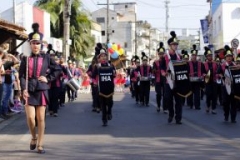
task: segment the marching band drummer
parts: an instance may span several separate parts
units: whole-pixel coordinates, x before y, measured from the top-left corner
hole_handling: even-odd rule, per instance
[[[182,60],[188,63],[189,61],[189,56],[188,51],[184,50],[181,51],[182,56]],[[186,98],[184,97],[182,97],[182,106],[186,105],[185,104]]]
[[[206,62],[204,64],[206,72],[206,73],[210,73],[210,75],[208,74],[205,75],[205,84],[206,102],[207,106],[206,111],[208,113],[210,112],[210,108],[212,109],[211,112],[212,114],[216,114],[216,110],[217,98],[217,67],[218,67],[217,63],[213,61],[213,55],[211,51],[208,47],[205,47],[205,51],[204,54],[206,58]]]
[[[49,87],[48,82],[51,82],[55,80],[57,76],[61,73],[61,69],[56,64],[53,59],[52,59],[46,54],[40,54],[42,38],[39,33],[34,33],[29,39],[31,50],[31,55],[22,59],[19,71],[19,76],[21,84],[21,88],[23,92],[23,97],[26,103],[25,108],[27,119],[28,126],[31,134],[32,135],[32,139],[30,143],[30,150],[34,150],[37,146],[37,151],[41,154],[45,153],[43,146],[43,142],[45,126],[45,113],[46,107],[49,103],[48,92]],[[36,124],[35,119],[36,114],[38,125],[38,138],[35,129]],[[46,72],[49,70],[50,68],[50,72]]]
[[[196,49],[196,45],[193,45],[193,49],[191,51],[191,61],[189,61],[190,76],[190,80],[191,84],[192,95],[190,95],[187,99],[188,102],[187,102],[191,109],[193,108],[193,104],[194,105],[196,110],[200,110],[200,95],[201,83],[203,79],[203,76],[205,72],[205,69],[203,63],[199,61],[197,61],[198,50]]]
[[[231,116],[231,123],[236,123],[237,109],[236,102],[236,98],[235,100],[234,95],[232,92],[229,96],[226,89],[224,85],[222,89],[223,95],[223,100],[224,116],[225,118],[223,119],[227,122],[229,119],[229,113]],[[227,67],[234,66],[235,66],[235,63],[233,61],[233,54],[229,46],[227,45],[223,48],[225,49],[224,54],[225,58],[225,62],[220,66],[219,67],[217,72],[220,77],[225,81],[226,80],[224,75],[225,71],[226,68],[227,70]]]
[[[166,78],[161,75],[161,69],[160,67],[162,62],[163,56],[165,53],[165,48],[163,46],[163,42],[160,42],[159,47],[157,50],[157,51],[159,58],[159,59],[154,61],[153,66],[153,73],[155,76],[155,88],[156,96],[157,108],[157,112],[160,112],[161,102],[162,93],[164,85],[164,78]],[[163,101],[163,107],[164,113],[167,113],[167,109],[165,104],[164,106],[164,99]]]
[[[182,97],[175,92],[177,91],[171,89],[167,81],[166,82],[164,86],[166,105],[168,106],[169,114],[168,123],[171,123],[174,117],[174,112],[173,101],[173,97],[175,100],[175,116],[176,124],[182,124],[181,119],[182,121]],[[170,61],[173,60],[181,60],[179,55],[177,54],[178,42],[176,38],[176,35],[174,31],[171,31],[170,34],[172,36],[168,41],[169,49],[169,53],[166,53],[164,56],[161,66],[161,72],[162,76],[167,77],[168,75],[168,66]]]
[[[139,72],[140,84],[140,98],[141,96],[140,100],[143,106],[146,105],[148,108],[149,104],[150,87],[151,73],[152,75],[152,68],[148,63],[148,58],[144,52],[142,52],[142,65],[141,65],[137,68],[138,74]]]
[[[93,84],[96,86],[98,83],[99,93],[99,97],[100,105],[102,108],[102,118],[103,126],[107,126],[108,122],[108,120],[111,120],[112,118],[113,97],[114,91],[114,79],[116,75],[116,71],[114,66],[107,61],[107,54],[105,50],[101,48],[100,53],[98,56],[99,60],[100,63],[96,66],[92,75],[93,80]]]
[[[136,68],[137,66],[137,68],[133,70],[130,76],[131,77],[131,81],[133,84],[132,88],[134,91],[135,96],[136,104],[138,104],[140,100],[140,80],[138,76],[138,71],[137,69],[140,65],[140,60],[138,56],[135,56]]]

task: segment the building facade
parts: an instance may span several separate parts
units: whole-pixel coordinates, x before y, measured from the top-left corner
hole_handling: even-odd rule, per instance
[[[206,1],[210,3],[211,9],[209,13],[208,19],[209,23],[209,29],[210,43],[214,48],[216,50],[220,49],[224,47],[225,44],[230,45],[233,38],[234,39],[235,38],[240,39],[240,29],[239,31],[240,23],[240,0],[230,0],[232,1],[226,0],[208,0]]]

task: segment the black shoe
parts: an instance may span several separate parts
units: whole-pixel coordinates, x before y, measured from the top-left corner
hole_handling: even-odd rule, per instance
[[[58,117],[58,114],[56,113],[53,114],[54,117]]]
[[[107,126],[107,121],[105,120],[104,119],[103,124],[104,127]]]
[[[40,154],[44,154],[45,152],[44,148],[42,146],[38,146],[38,151],[36,151]]]
[[[149,107],[149,104],[146,104],[146,107]]]
[[[157,111],[159,114],[160,110],[160,107],[157,107]]]
[[[180,121],[176,121],[176,125],[177,124],[181,125],[183,123]]]
[[[211,113],[215,115],[216,114],[218,113],[214,110],[213,109]]]
[[[201,110],[201,108],[199,107],[194,108],[197,110]]]
[[[30,145],[30,150],[34,150],[36,147],[37,142],[37,138],[32,138]]]
[[[173,119],[174,118],[170,117],[168,119],[168,123],[171,123]]]
[[[96,110],[97,113],[100,113],[100,109],[98,107]]]
[[[96,108],[94,108],[93,107],[92,112],[96,112]]]
[[[237,121],[235,120],[231,120],[231,123],[237,123]]]
[[[209,113],[210,110],[208,106],[206,109],[206,113]]]
[[[112,115],[110,113],[108,116],[108,120],[111,120],[112,119]]]

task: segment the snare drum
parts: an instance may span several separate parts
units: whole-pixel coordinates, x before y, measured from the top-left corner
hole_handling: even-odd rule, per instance
[[[78,82],[75,78],[71,78],[66,84],[67,85],[71,88],[71,90],[75,91],[75,92],[80,89],[80,86]]]

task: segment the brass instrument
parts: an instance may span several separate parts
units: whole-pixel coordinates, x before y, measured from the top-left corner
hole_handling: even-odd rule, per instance
[[[211,73],[210,69],[207,74],[206,74],[204,79],[205,81],[205,83],[209,83],[210,78],[211,74]]]

